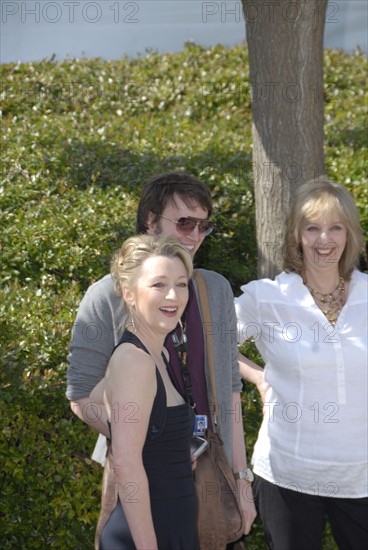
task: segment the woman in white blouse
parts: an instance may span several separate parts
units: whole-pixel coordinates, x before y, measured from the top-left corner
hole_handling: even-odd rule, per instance
[[[276,550],[316,550],[321,548],[325,517],[329,519],[334,537],[340,549],[359,550],[368,546],[367,413],[367,340],[368,276],[356,270],[363,243],[363,236],[352,195],[342,186],[321,178],[302,185],[296,192],[294,205],[289,215],[284,246],[284,271],[273,280],[265,279],[251,282],[241,287],[243,294],[235,300],[238,321],[240,344],[252,336],[265,362],[265,368],[252,370],[241,363],[242,377],[268,390],[264,395],[264,416],[252,459],[255,476],[253,490],[269,547]]]

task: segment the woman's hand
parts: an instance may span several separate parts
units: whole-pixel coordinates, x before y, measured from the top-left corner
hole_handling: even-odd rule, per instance
[[[251,383],[255,384],[260,394],[262,400],[263,408],[263,414],[265,414],[265,409],[264,405],[266,401],[266,394],[270,386],[264,379],[264,369],[246,357],[239,353],[238,355],[240,374],[242,378]]]
[[[265,414],[266,410],[265,405],[267,392],[270,387],[270,385],[264,380],[263,375],[262,376],[259,381],[256,385],[261,397],[262,401],[263,408],[262,409],[263,415]]]

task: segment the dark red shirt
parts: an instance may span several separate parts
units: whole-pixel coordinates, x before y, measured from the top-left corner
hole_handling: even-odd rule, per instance
[[[197,414],[206,414],[208,417],[209,426],[211,426],[211,422],[209,410],[206,379],[205,374],[205,362],[204,339],[201,317],[196,295],[192,281],[189,282],[189,300],[184,315],[187,339],[187,363],[191,381],[193,398],[196,405],[195,410]],[[185,395],[183,378],[177,352],[175,348],[170,334],[166,337],[165,346],[168,350],[170,355],[170,364],[176,383],[178,389],[183,396]],[[180,327],[176,330],[179,340],[181,336]]]

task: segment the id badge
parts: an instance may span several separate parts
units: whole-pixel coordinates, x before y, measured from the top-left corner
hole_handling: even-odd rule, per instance
[[[194,435],[202,436],[203,437],[208,426],[207,415],[195,415]]]

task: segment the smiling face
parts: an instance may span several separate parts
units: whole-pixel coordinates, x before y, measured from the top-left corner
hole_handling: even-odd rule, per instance
[[[313,219],[307,219],[302,223],[300,236],[303,253],[303,261],[305,270],[324,270],[338,268],[339,262],[345,248],[347,240],[347,229],[339,213],[332,213],[322,215]]]
[[[189,216],[198,220],[204,220],[208,219],[208,211],[194,202],[189,208],[178,195],[174,194],[174,202],[170,201],[162,212],[162,216],[157,221],[153,221],[153,214],[148,222],[148,228],[147,233],[171,237],[177,239],[188,251],[192,259],[206,236],[199,231],[198,224],[191,233],[185,234],[181,233],[176,223],[170,220],[177,220],[182,217],[187,217]]]
[[[188,276],[183,262],[178,257],[150,256],[142,263],[136,283],[132,290],[124,289],[124,299],[132,309],[134,313],[134,318],[140,328],[144,327],[152,332],[165,335],[174,330],[184,310],[188,300]]]

